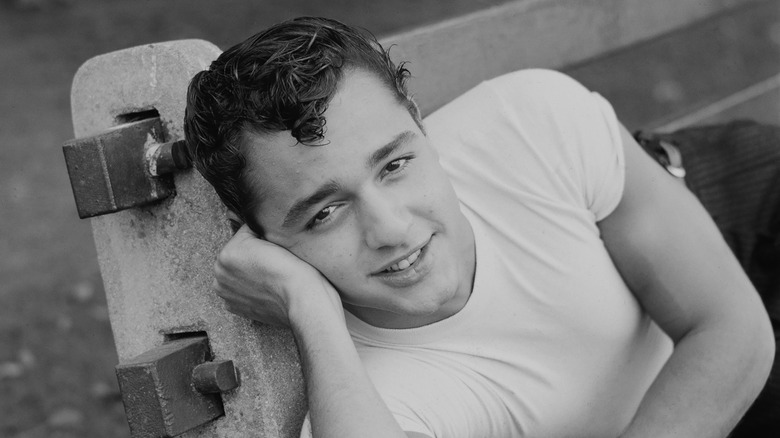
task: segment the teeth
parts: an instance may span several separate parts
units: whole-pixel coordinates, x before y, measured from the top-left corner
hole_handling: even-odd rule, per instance
[[[407,258],[398,262],[398,263],[394,264],[387,269],[390,271],[398,271],[406,269],[418,259],[421,252],[421,250],[418,250],[413,253]]]

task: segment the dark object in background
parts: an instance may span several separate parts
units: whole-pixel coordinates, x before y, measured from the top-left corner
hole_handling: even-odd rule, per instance
[[[780,338],[780,127],[743,120],[723,124],[686,128],[672,133],[652,134],[637,132],[634,136],[646,151],[673,175],[684,178],[685,184],[698,198],[713,218],[728,244],[758,291],[767,309],[774,329],[776,344]],[[748,438],[775,437],[780,427],[780,354],[776,351],[775,361],[767,383],[762,392],[729,438]]]

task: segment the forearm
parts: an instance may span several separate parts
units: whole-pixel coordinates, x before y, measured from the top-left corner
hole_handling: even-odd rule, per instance
[[[630,425],[621,437],[626,438],[649,437],[726,437],[761,390],[772,363],[773,355],[773,342],[762,314],[750,321],[745,321],[741,324],[722,324],[717,328],[701,330],[687,334],[678,341],[672,355],[648,391]]]
[[[343,321],[327,312],[319,312],[293,326],[301,356],[307,385],[310,419],[315,438],[326,437],[406,437],[400,428],[372,384],[361,362]]]

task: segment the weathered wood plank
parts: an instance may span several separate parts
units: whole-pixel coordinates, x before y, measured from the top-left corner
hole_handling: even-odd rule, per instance
[[[715,123],[738,119],[750,119],[760,122],[780,125],[780,73],[778,75],[756,84],[718,101],[712,103],[692,113],[659,127],[657,130],[661,132],[671,132],[688,126]]]
[[[780,2],[772,0],[752,3],[698,22],[692,25],[612,53],[565,68],[565,72],[577,79],[590,89],[599,92],[611,102],[622,122],[630,129],[652,130],[727,98],[777,75],[780,71]]]
[[[751,3],[756,0],[519,0],[382,39],[384,45],[396,45],[391,52],[395,59],[410,61],[410,68],[416,78],[413,82],[413,91],[418,98],[423,113],[427,114],[483,80],[520,68],[539,67],[558,68],[653,37],[730,8]]]

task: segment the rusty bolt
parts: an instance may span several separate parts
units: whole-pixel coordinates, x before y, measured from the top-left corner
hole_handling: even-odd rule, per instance
[[[173,178],[166,175],[176,170],[190,168],[190,160],[183,141],[163,142],[163,127],[159,117],[126,123],[90,137],[70,140],[62,146],[79,216],[86,218],[141,206],[167,198],[175,193]]]
[[[154,144],[149,147],[145,154],[148,171],[151,176],[156,177],[172,173],[178,170],[186,169],[191,166],[191,161],[186,149],[184,140],[171,142]]]
[[[116,366],[116,372],[132,437],[174,437],[224,415],[224,409],[220,395],[214,391],[206,392],[199,390],[198,386],[213,390],[231,389],[239,386],[236,371],[231,361],[204,362],[211,357],[207,336],[197,336],[168,341]],[[197,385],[198,380],[206,383]]]
[[[208,362],[196,366],[193,370],[192,375],[192,380],[193,384],[198,391],[205,394],[225,392],[234,389],[240,385],[238,372],[231,360],[222,360],[218,361]]]

